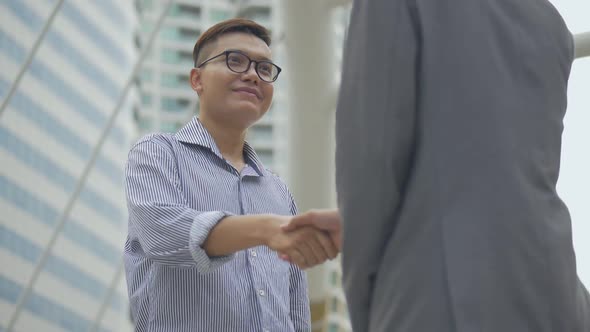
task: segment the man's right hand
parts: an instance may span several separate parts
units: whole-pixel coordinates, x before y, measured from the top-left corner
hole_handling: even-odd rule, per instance
[[[311,226],[300,227],[295,230],[289,231],[280,226],[285,224],[289,224],[294,217],[280,217],[270,222],[266,245],[273,250],[277,251],[282,257],[286,256],[289,257],[289,261],[297,265],[303,269],[309,268],[322,263],[329,259],[335,258],[338,253],[338,249],[334,244],[328,233]]]
[[[310,226],[328,233],[337,249],[340,250],[341,246],[341,233],[342,225],[340,213],[337,209],[320,209],[318,210],[311,210],[305,213],[292,217],[288,223],[283,224],[282,228],[287,231],[293,231],[306,226]]]

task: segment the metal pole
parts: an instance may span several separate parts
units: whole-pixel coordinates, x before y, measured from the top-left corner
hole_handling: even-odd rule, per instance
[[[335,51],[331,42],[334,32],[334,8],[323,1],[313,0],[283,0],[281,4],[281,22],[284,29],[284,43],[285,51],[289,56],[286,64],[289,82],[288,100],[289,104],[289,140],[296,143],[289,149],[288,162],[289,186],[302,212],[314,208],[329,208],[335,206],[334,162],[334,113],[336,102],[336,83],[333,75],[338,69],[334,61]],[[310,304],[315,307],[320,306],[326,301],[327,266],[321,265],[307,272],[310,294]],[[301,64],[305,64],[306,70],[296,70]],[[318,318],[312,310],[312,321]],[[327,89],[328,93],[316,93]]]
[[[100,324],[103,318],[107,308],[115,292],[115,290],[119,282],[124,270],[124,263],[122,259],[112,279],[108,290],[98,311],[94,321],[92,325],[88,331],[91,332],[96,332],[99,330]]]
[[[586,57],[590,57],[590,32],[588,32],[584,33],[578,34],[574,36],[575,44],[575,57],[576,59]]]
[[[35,56],[38,49],[45,36],[52,24],[56,16],[62,5],[64,0],[59,0],[55,6],[54,6],[50,15],[46,21],[41,32],[35,41],[32,48],[29,52],[27,57],[20,69],[5,98],[0,106],[0,117],[1,117],[8,105],[17,89],[22,78],[29,67],[32,61]]]
[[[347,6],[351,4],[352,4],[352,0],[324,0],[324,2],[329,8],[333,8]]]
[[[18,319],[26,301],[30,295],[31,291],[39,276],[41,271],[45,265],[58,237],[61,232],[70,213],[81,191],[94,164],[108,134],[114,123],[116,118],[119,113],[128,93],[141,66],[150,49],[153,42],[174,0],[169,0],[161,14],[154,29],[152,30],[147,43],[128,78],[125,86],[106,124],[97,143],[94,148],[90,159],[87,163],[78,181],[75,189],[68,201],[65,208],[57,220],[57,224],[45,249],[39,260],[36,264],[31,277],[26,287],[19,297],[16,306],[15,311],[12,315],[7,325],[6,332],[12,332],[15,324]]]

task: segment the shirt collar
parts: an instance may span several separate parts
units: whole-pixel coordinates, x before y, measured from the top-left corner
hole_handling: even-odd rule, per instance
[[[175,138],[179,141],[191,144],[195,144],[206,148],[210,150],[221,159],[224,159],[213,138],[197,117],[195,116],[183,127],[175,134]],[[264,176],[264,172],[265,168],[254,150],[247,141],[244,145],[244,154],[245,162],[254,169],[259,176]],[[245,175],[256,175],[254,174],[250,174],[245,168]]]

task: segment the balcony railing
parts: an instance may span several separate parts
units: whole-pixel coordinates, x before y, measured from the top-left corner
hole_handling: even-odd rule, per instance
[[[588,57],[590,56],[590,31],[588,32],[587,32],[575,35],[575,57],[577,58]]]

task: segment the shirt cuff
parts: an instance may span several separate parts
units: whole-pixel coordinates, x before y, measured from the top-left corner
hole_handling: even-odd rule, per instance
[[[208,273],[213,271],[233,258],[234,254],[212,257],[208,256],[202,246],[209,235],[212,228],[216,226],[218,222],[224,218],[233,214],[225,212],[215,211],[199,214],[193,221],[190,232],[189,241],[189,249],[192,257],[196,263],[198,273]]]

